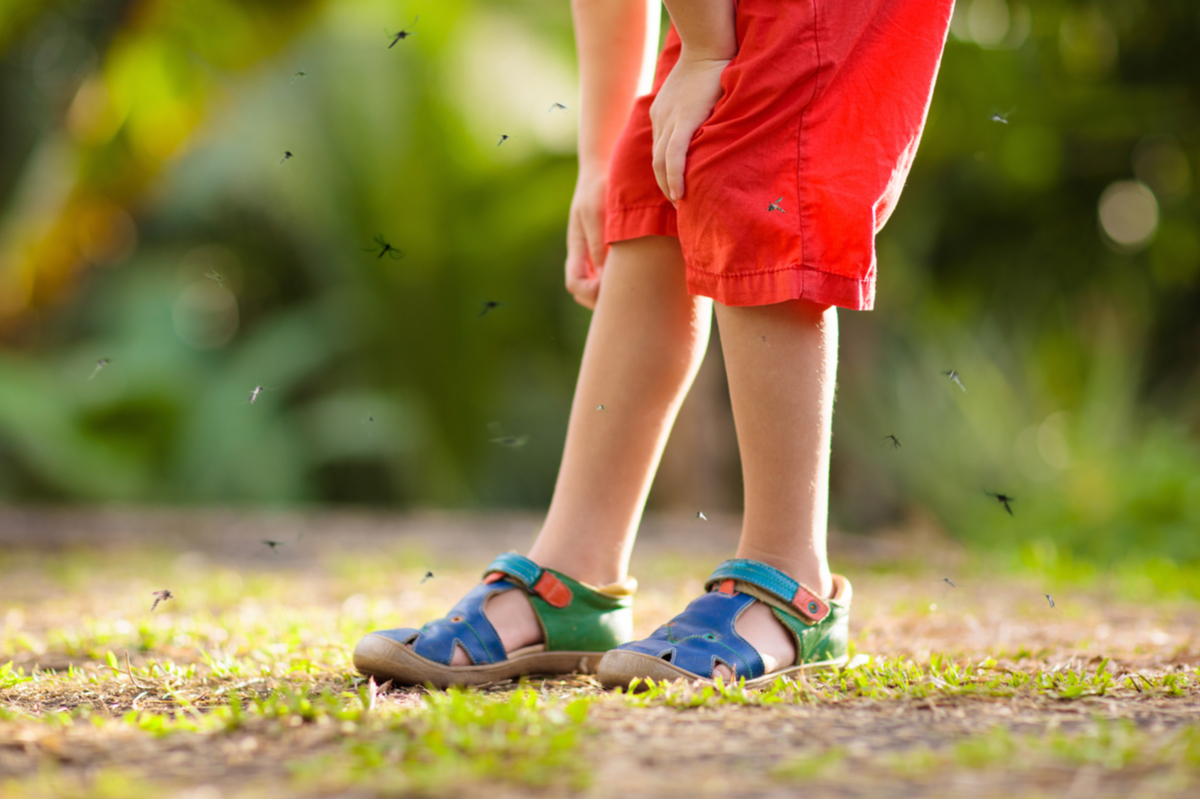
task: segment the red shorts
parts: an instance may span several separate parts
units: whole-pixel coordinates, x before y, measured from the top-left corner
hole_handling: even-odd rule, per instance
[[[736,0],[737,54],[721,76],[722,96],[691,142],[685,171],[685,195],[675,209],[658,188],[652,168],[652,133],[648,109],[679,55],[680,41],[672,26],[659,58],[653,92],[639,98],[613,155],[608,184],[606,238],[609,243],[649,235],[678,236],[686,262],[688,290],[731,306],[764,305],[800,298],[823,305],[869,310],[873,305],[876,269],[874,238],[894,208],[917,149],[948,28],[954,0]]]

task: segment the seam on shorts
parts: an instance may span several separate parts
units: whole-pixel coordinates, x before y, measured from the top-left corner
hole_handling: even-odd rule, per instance
[[[818,95],[822,64],[819,37],[818,0],[810,0],[813,16],[812,35],[816,57],[816,68],[813,80],[812,93],[800,111],[797,126],[797,151],[796,184],[797,212],[796,234],[799,239],[799,246],[802,262],[806,256],[806,247],[804,203],[802,197],[802,176],[804,172],[804,125],[806,113]]]
[[[814,272],[861,284],[870,282],[871,278],[856,278],[800,263],[780,267],[750,271],[728,272],[716,272],[698,267],[691,264],[687,264],[687,270],[724,279],[772,274],[787,271],[799,271]]]

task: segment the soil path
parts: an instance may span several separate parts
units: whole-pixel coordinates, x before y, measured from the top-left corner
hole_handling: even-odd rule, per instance
[[[1054,608],[1033,578],[989,573],[944,547],[935,566],[896,565],[897,544],[840,537],[833,541],[835,567],[855,583],[852,636],[856,650],[877,660],[856,678],[825,676],[771,699],[704,700],[686,686],[638,705],[601,691],[589,677],[535,683],[546,696],[595,696],[577,756],[588,779],[548,777],[541,783],[447,779],[424,792],[474,795],[539,793],[605,796],[740,796],[1195,795],[1200,783],[1200,604],[1132,601],[1103,585],[1054,587]],[[0,510],[0,586],[4,587],[0,665],[106,674],[101,652],[135,640],[134,669],[159,659],[212,671],[212,653],[194,644],[219,623],[236,639],[234,619],[307,620],[320,641],[295,634],[315,660],[343,666],[357,631],[383,618],[410,625],[438,615],[476,580],[479,568],[494,553],[527,545],[537,521],[525,516],[248,515],[232,512],[43,512]],[[64,729],[45,715],[85,704],[115,719],[155,700],[109,674],[87,698],[21,684],[0,691],[0,773],[0,794],[102,792],[93,778],[113,771],[176,793],[306,795],[390,792],[367,776],[330,786],[296,783],[294,762],[345,747],[315,730],[251,737],[254,745],[213,736],[149,738],[135,731],[98,736],[77,724]],[[706,572],[733,549],[735,520],[700,522],[679,515],[648,520],[632,571],[640,580],[636,634],[644,636],[698,593]],[[380,707],[419,707],[423,690],[391,690],[379,695]],[[346,671],[317,665],[313,685],[346,689]],[[169,586],[177,596],[153,616],[148,614],[149,592]],[[884,675],[888,669],[911,669],[908,683]],[[495,686],[487,691],[504,697],[513,686]],[[137,793],[136,781],[118,790]]]

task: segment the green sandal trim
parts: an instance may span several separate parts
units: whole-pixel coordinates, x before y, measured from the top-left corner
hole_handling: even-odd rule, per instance
[[[852,589],[848,580],[836,574],[834,580],[836,598],[824,599],[829,611],[820,622],[811,622],[796,615],[794,605],[764,588],[746,581],[734,580],[733,586],[734,591],[750,595],[769,606],[775,616],[792,634],[795,641],[796,655],[794,666],[823,662],[844,658],[847,654],[849,637],[848,626]]]
[[[494,580],[491,576],[499,574],[509,578],[526,592],[543,632],[546,651],[570,651],[605,652],[633,639],[632,591],[625,590],[622,595],[609,594],[548,567],[541,567],[531,560],[515,553],[505,553],[495,559],[486,571],[486,580]]]

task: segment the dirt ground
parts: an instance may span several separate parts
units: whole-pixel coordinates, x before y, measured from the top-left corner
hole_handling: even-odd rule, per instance
[[[437,726],[437,706],[425,690],[386,688],[369,699],[376,725],[299,708],[209,730],[202,720],[228,713],[231,694],[263,699],[295,690],[294,705],[326,692],[348,699],[366,690],[354,678],[348,655],[357,636],[376,626],[420,623],[441,613],[469,587],[492,554],[528,545],[536,520],[523,516],[248,515],[236,512],[0,511],[0,662],[39,680],[0,679],[0,796],[253,796],[433,795],[722,796],[1196,796],[1200,787],[1200,604],[1132,596],[1105,581],[1048,586],[1038,575],[998,571],[942,542],[833,537],[833,566],[854,582],[853,647],[868,665],[762,695],[699,696],[699,687],[681,687],[637,699],[605,693],[588,677],[528,683],[538,698],[524,729],[504,722],[514,743],[453,742],[453,731],[471,726],[452,714],[435,747],[419,751],[411,738],[402,753],[386,741],[403,725]],[[647,520],[631,572],[642,582],[635,608],[638,635],[646,635],[698,593],[707,571],[732,552],[736,520],[697,521],[681,514]],[[561,703],[592,697],[578,737],[539,749],[559,724]],[[154,729],[156,715],[195,722],[193,729]],[[489,702],[521,695],[510,683],[480,693]],[[176,596],[151,613],[149,593],[164,587]]]

